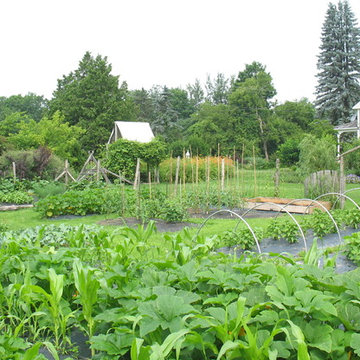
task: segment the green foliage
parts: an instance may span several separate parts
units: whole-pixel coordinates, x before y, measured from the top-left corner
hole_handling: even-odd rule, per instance
[[[169,222],[180,222],[186,220],[188,217],[188,213],[186,207],[180,202],[176,199],[166,199],[162,204],[162,208],[160,217],[166,221]]]
[[[276,115],[282,118],[288,123],[294,124],[301,129],[305,131],[308,130],[310,124],[314,121],[315,115],[315,109],[313,104],[306,99],[302,99],[299,101],[287,101],[283,104],[276,106],[274,110]]]
[[[299,140],[294,138],[288,138],[284,143],[279,146],[278,155],[281,164],[287,166],[295,165],[299,160],[300,151],[299,146]]]
[[[71,126],[76,125],[86,130],[80,139],[81,148],[85,150],[92,150],[97,149],[107,141],[115,121],[119,121],[124,120],[128,121],[135,120],[135,110],[133,102],[128,96],[127,84],[123,82],[119,87],[119,77],[111,74],[112,66],[107,62],[107,57],[98,56],[93,57],[90,52],[86,52],[80,62],[77,69],[58,80],[57,88],[54,93],[49,105],[51,117],[59,110]]]
[[[124,139],[120,139],[109,145],[107,150],[103,152],[103,157],[102,164],[108,169],[117,174],[121,172],[122,176],[128,179],[133,179],[136,170],[137,158],[139,158],[145,162],[148,166],[148,170],[157,166],[166,156],[166,144],[160,140],[155,138],[155,139],[148,143],[141,143]]]
[[[29,193],[22,191],[4,192],[0,191],[0,203],[21,204],[28,204],[33,202],[33,198]]]
[[[30,118],[39,121],[43,116],[47,109],[47,100],[42,96],[37,95],[33,93],[29,93],[23,96],[21,95],[14,95],[7,98],[5,97],[0,97],[0,123],[2,124],[3,120],[9,115],[15,113],[21,113],[26,114]]]
[[[57,243],[43,230],[49,242],[32,241],[19,235],[3,239],[0,254],[2,269],[0,276],[0,312],[1,320],[0,353],[3,358],[35,359],[41,343],[47,345],[55,358],[67,351],[73,359],[82,356],[75,348],[67,346],[68,331],[74,326],[90,335],[92,358],[107,359],[129,358],[133,360],[184,359],[309,359],[348,359],[349,352],[355,354],[359,352],[360,311],[359,275],[357,271],[339,275],[330,267],[323,269],[316,267],[317,258],[315,249],[302,265],[291,258],[281,257],[259,257],[250,253],[237,257],[213,253],[216,240],[209,238],[192,238],[187,231],[177,235],[164,235],[167,245],[166,249],[154,248],[149,239],[154,229],[150,223],[150,230],[122,228],[116,237],[104,231],[91,234],[85,241],[81,227],[76,233],[63,233],[64,243]],[[50,347],[50,341],[58,345]]]
[[[105,201],[105,191],[102,189],[89,189],[81,191],[71,190],[64,193],[64,194],[49,196],[38,201],[35,208],[43,217],[51,217],[63,215],[76,215],[101,214],[111,210],[110,206],[115,206],[117,210],[117,205],[116,203],[120,196],[119,192],[116,193],[112,192],[113,201],[109,206],[109,201]],[[108,208],[103,208],[105,203]]]
[[[60,173],[64,166],[61,160],[56,156],[51,154],[48,148],[41,147],[35,150],[27,150],[7,151],[0,156],[0,171],[1,171],[8,176],[12,176],[12,163],[15,162],[16,166],[16,176],[21,179],[25,179],[32,180],[37,177],[40,177],[44,179],[52,179]]]
[[[336,162],[336,147],[334,143],[329,141],[330,140],[326,138],[318,139],[311,135],[307,135],[299,144],[300,151],[299,160],[299,171],[304,174],[309,174],[316,171],[325,169],[330,170],[337,169],[338,166]]]
[[[26,150],[45,146],[50,149],[52,153],[63,159],[68,159],[70,162],[75,163],[81,158],[81,149],[79,143],[80,137],[84,134],[84,130],[78,126],[70,126],[68,122],[65,122],[64,116],[61,115],[59,111],[56,111],[51,118],[44,117],[38,123],[33,120],[25,121],[21,121],[18,126],[18,131],[14,134],[10,134],[9,141],[12,144],[18,149]]]
[[[344,238],[346,242],[345,252],[347,257],[348,258],[352,261],[358,265],[360,265],[360,232],[356,232],[349,236],[345,236]]]
[[[57,182],[41,182],[39,183],[35,183],[32,187],[34,193],[37,197],[41,199],[46,197],[47,196],[55,196],[53,195],[61,194],[65,192],[66,188],[65,184]]]
[[[320,54],[318,58],[318,84],[316,90],[317,97],[316,102],[317,109],[320,115],[330,120],[332,125],[336,125],[349,122],[352,114],[352,107],[358,102],[360,94],[360,87],[359,83],[360,73],[360,31],[357,25],[357,22],[348,2],[349,1],[339,1],[337,7],[334,3],[329,3],[324,23],[323,24],[320,50]]]
[[[360,150],[358,150],[351,153],[350,153],[344,157],[345,163],[345,167],[347,171],[347,172],[352,173],[358,175],[360,175]],[[356,147],[360,145],[360,140],[356,140],[349,143],[344,143],[343,148],[343,152],[347,151]]]
[[[246,250],[252,250],[256,247],[256,242],[252,233],[247,227],[242,229],[236,231],[236,232],[232,231],[228,231],[224,233],[221,237],[220,242],[225,246],[231,247],[235,247]],[[253,230],[259,243],[264,236],[264,231],[260,228],[254,228]]]
[[[299,233],[299,229],[295,222],[289,219],[284,219],[276,218],[272,219],[266,230],[266,235],[276,240],[284,239],[290,243],[294,243],[298,241]]]

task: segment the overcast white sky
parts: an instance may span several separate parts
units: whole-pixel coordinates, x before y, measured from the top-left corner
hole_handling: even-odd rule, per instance
[[[148,88],[156,84],[184,88],[198,78],[203,82],[208,74],[215,76],[219,71],[229,76],[237,73],[254,60],[263,63],[271,74],[278,92],[277,99],[281,102],[307,97],[313,101],[316,82],[316,65],[320,42],[321,31],[329,1],[323,0],[120,0],[0,0],[1,65],[0,70],[0,97],[31,92],[50,98],[57,85],[57,79],[77,68],[79,61],[88,49],[94,55],[106,56],[113,67],[113,75],[120,75],[120,81],[127,81],[130,89]],[[350,6],[358,21],[360,17],[360,0],[349,0]]]

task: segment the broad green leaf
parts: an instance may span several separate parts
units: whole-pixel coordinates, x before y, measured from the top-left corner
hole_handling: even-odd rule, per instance
[[[358,354],[356,355],[360,356],[360,334],[358,333],[353,333],[351,336],[350,345],[354,350],[355,354]]]
[[[31,347],[32,348],[27,349],[22,358],[22,360],[31,360],[36,359],[37,355],[38,356],[40,345],[41,347],[41,343],[36,343],[36,344]]]
[[[239,347],[240,345],[240,344],[237,340],[236,342],[230,341],[226,341],[222,346],[217,357],[217,360],[220,360],[227,352],[235,349]]]
[[[125,334],[118,332],[109,334],[93,336],[90,341],[91,341],[91,348],[98,350],[103,351],[110,355],[124,355],[129,349],[135,337],[131,334]]]

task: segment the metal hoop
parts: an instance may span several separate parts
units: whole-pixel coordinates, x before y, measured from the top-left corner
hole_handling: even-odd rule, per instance
[[[261,254],[262,253],[261,250],[260,245],[256,236],[253,230],[246,220],[241,216],[238,214],[230,210],[226,209],[221,209],[223,210],[219,210],[209,215],[204,221],[199,228],[195,236],[196,237],[198,236],[201,230],[205,225],[209,219],[210,219],[215,215],[222,212],[227,212],[237,217],[243,222],[244,222],[250,231],[256,243],[257,248],[259,253]]]
[[[245,216],[251,211],[263,205],[264,204],[268,204],[276,206],[280,208],[276,217],[276,219],[281,210],[284,210],[291,218],[295,223],[297,226],[299,230],[304,243],[305,249],[306,252],[308,250],[307,245],[307,244],[304,233],[300,225],[290,212],[285,209],[285,206],[282,206],[282,205],[270,202],[266,202],[257,205],[252,208],[247,210],[243,215],[244,216]],[[235,232],[239,223],[238,222],[236,226],[235,226],[234,230]]]
[[[339,243],[340,244],[342,243],[341,234],[340,236],[340,231],[337,224],[335,220],[331,214],[324,205],[317,201],[318,198],[314,199],[302,198],[304,199],[295,199],[286,204],[284,207],[288,206],[297,201],[311,201],[311,202],[306,208],[305,212],[306,214],[310,206],[314,203],[315,203],[321,207],[328,215],[331,219],[334,224],[338,235]]]

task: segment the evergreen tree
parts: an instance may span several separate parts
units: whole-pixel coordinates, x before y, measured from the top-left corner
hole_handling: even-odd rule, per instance
[[[59,80],[57,87],[49,104],[51,117],[56,111],[60,111],[65,117],[65,121],[72,125],[76,125],[86,130],[80,141],[84,150],[93,150],[106,143],[110,135],[114,121],[130,121],[135,120],[135,105],[130,97],[126,82],[123,82],[119,87],[119,77],[111,74],[112,67],[107,61],[107,57],[101,57],[100,55],[93,57],[90,52],[86,52],[79,64],[78,68],[73,72]]]
[[[320,54],[318,58],[318,84],[316,90],[316,106],[320,116],[328,118],[333,125],[349,122],[350,120],[352,108],[360,99],[360,87],[359,83],[360,73],[360,30],[357,26],[357,22],[353,14],[347,1],[342,2],[340,1],[337,6],[330,3],[327,12],[322,31],[322,43],[320,47]]]

